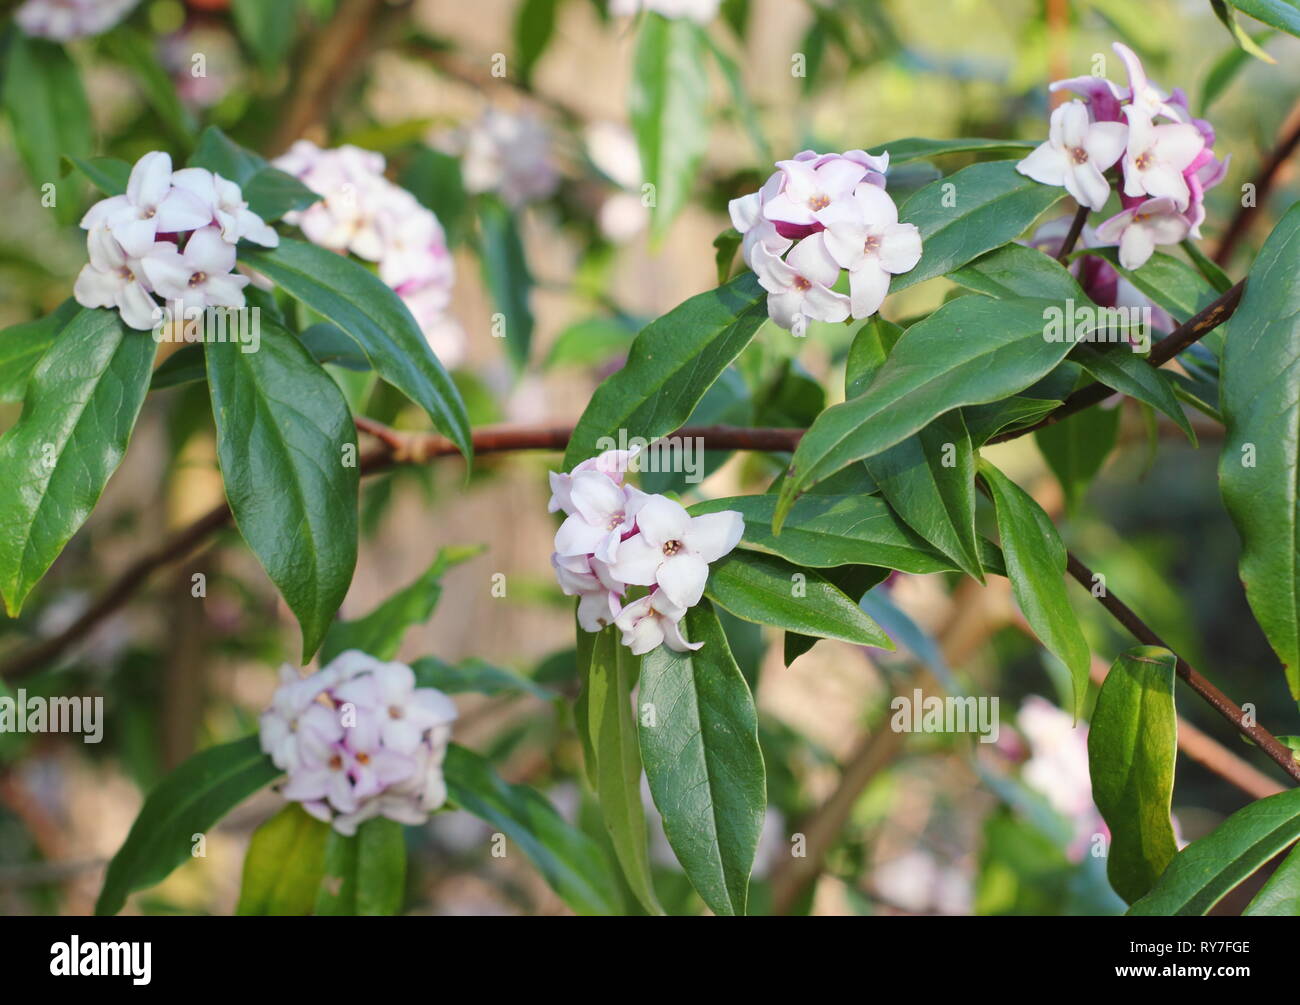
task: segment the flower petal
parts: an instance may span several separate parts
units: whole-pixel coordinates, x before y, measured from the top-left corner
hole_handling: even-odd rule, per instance
[[[742,514],[736,511],[722,511],[692,518],[690,526],[683,540],[689,550],[698,555],[706,562],[714,562],[734,549],[744,534],[744,520]]]

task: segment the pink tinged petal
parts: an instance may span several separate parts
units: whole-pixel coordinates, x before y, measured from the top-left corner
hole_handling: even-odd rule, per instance
[[[598,471],[582,471],[573,476],[570,488],[570,496],[574,507],[580,516],[591,524],[607,529],[611,516],[624,512],[625,500],[624,491],[606,475]]]
[[[580,627],[589,632],[597,632],[613,623],[618,613],[617,602],[613,594],[603,591],[583,595],[579,601],[577,615]]]
[[[1117,162],[1123,154],[1128,135],[1128,127],[1123,122],[1097,122],[1090,129],[1084,146],[1091,162],[1102,171],[1107,170]]]
[[[1017,172],[1043,184],[1059,186],[1064,185],[1067,172],[1067,156],[1060,148],[1044,142],[1016,165]]]
[[[144,331],[152,330],[161,319],[161,310],[139,282],[132,282],[124,285],[120,290],[116,300],[123,322],[135,330]]]
[[[129,176],[126,194],[128,200],[133,204],[140,207],[156,207],[168,193],[172,171],[172,162],[169,154],[162,151],[154,151],[146,154],[137,161]]]
[[[878,311],[887,294],[891,276],[876,259],[868,259],[861,268],[850,274],[850,298],[853,317],[859,319],[870,317]]]
[[[783,181],[779,194],[770,201],[765,202],[764,210],[769,219],[777,219],[767,213],[767,209],[783,197],[794,204],[802,205],[807,211],[807,202],[820,192],[820,180],[812,162],[797,159],[777,162],[776,166],[783,176]]]
[[[1187,218],[1178,213],[1171,200],[1168,200],[1169,208],[1166,212],[1153,214],[1143,221],[1143,225],[1151,234],[1156,243],[1164,245],[1176,244],[1188,236],[1191,225]],[[1154,200],[1161,203],[1166,200]]]
[[[918,228],[912,224],[899,224],[895,223],[884,226],[881,244],[877,252],[881,264],[889,273],[898,274],[908,272],[916,266],[922,255],[922,242]]]
[[[854,192],[854,201],[861,209],[865,220],[868,224],[883,225],[896,223],[898,219],[898,211],[894,200],[882,189],[874,185],[860,185]]]
[[[609,564],[596,559],[591,559],[589,565],[599,585],[616,595],[620,596],[625,592],[626,584],[618,580],[613,573]]]
[[[709,563],[716,561],[734,549],[744,534],[744,517],[737,511],[722,511],[692,518],[690,527],[683,541],[690,551]]]
[[[708,564],[697,555],[687,552],[681,552],[665,559],[658,569],[656,580],[661,590],[673,603],[687,607],[694,606],[700,599],[708,576]]]
[[[767,300],[769,315],[773,322],[782,328],[788,330],[795,328],[803,314],[804,299],[802,293],[792,292],[770,293]]]
[[[652,601],[651,596],[645,596],[625,606],[615,619],[615,625],[624,631],[629,631],[641,619],[646,617],[651,608]]]
[[[556,533],[554,542],[555,552],[564,557],[586,555],[594,552],[608,532],[602,527],[594,526],[579,515],[574,515],[567,518]]]
[[[1148,87],[1148,81],[1143,67],[1137,55],[1127,46],[1119,42],[1114,42],[1112,48],[1118,54],[1125,65],[1129,81],[1131,93],[1136,97]]]
[[[611,530],[607,531],[592,553],[595,559],[607,564],[611,563],[616,560],[620,544],[623,524]]]
[[[808,318],[829,323],[836,323],[844,321],[850,316],[851,308],[850,298],[819,285],[812,285],[803,295],[803,312]]]
[[[728,205],[728,210],[733,226],[739,233],[744,234],[759,220],[762,206],[760,194],[756,192],[730,201]]]
[[[207,305],[237,309],[242,309],[247,303],[242,289],[251,281],[247,276],[232,274],[217,276],[210,276],[203,286],[204,297]]]
[[[239,238],[245,239],[264,247],[273,248],[278,247],[280,238],[278,233],[258,216],[250,210],[244,209],[239,212],[236,219]]]
[[[1075,100],[1060,106],[1053,114],[1053,119],[1060,115],[1061,145],[1071,150],[1085,146],[1090,129],[1090,118],[1086,106],[1083,102]]]
[[[84,229],[89,230],[98,225],[104,224],[110,219],[125,209],[131,209],[129,200],[123,194],[98,201],[87,211],[80,222],[80,226]]]
[[[650,586],[655,583],[657,571],[664,559],[661,545],[652,545],[640,534],[625,541],[620,545],[617,561],[609,566],[609,572],[617,581],[631,585]]]
[[[668,541],[682,541],[690,530],[692,519],[680,504],[663,496],[652,496],[642,506],[637,516],[637,523],[641,537],[647,545],[660,550]],[[621,577],[627,582],[636,582]]]
[[[216,191],[214,175],[208,170],[200,168],[186,168],[174,172],[171,176],[171,185],[176,188],[192,194],[205,205],[211,207],[215,206],[218,200]]]
[[[803,201],[795,201],[788,193],[783,192],[764,204],[762,211],[764,218],[770,221],[807,225],[815,222],[814,210],[808,203],[807,198]]]
[[[143,257],[153,248],[157,236],[156,219],[142,219],[135,215],[128,218],[117,218],[109,222],[108,226],[112,233],[128,256],[135,258]]]
[[[1107,244],[1117,243],[1137,212],[1137,206],[1122,211],[1109,218],[1097,227],[1096,232],[1097,238]]]
[[[843,157],[837,157],[814,170],[817,176],[819,192],[833,201],[849,195],[867,172],[867,167]]]
[[[91,230],[87,238],[87,247],[91,264],[96,268],[104,271],[121,268],[127,264],[127,256],[117,240],[105,226],[98,225]]]
[[[293,773],[281,791],[285,798],[296,801],[319,800],[326,796],[333,773],[327,766],[300,770]]]
[[[187,243],[183,254],[186,262],[194,271],[201,271],[210,276],[222,275],[229,272],[234,268],[236,257],[235,247],[224,240],[217,227],[203,227],[192,234]]]
[[[828,250],[820,233],[806,238],[796,244],[787,257],[786,262],[796,274],[815,284],[831,286],[839,279],[840,267]]]
[[[751,265],[762,287],[770,293],[777,294],[784,293],[793,287],[796,277],[794,270],[775,254],[763,246],[759,245],[754,247]]]
[[[1141,181],[1146,193],[1154,197],[1167,197],[1172,199],[1180,209],[1187,207],[1190,197],[1190,191],[1186,181],[1181,172],[1172,166],[1157,164],[1143,173]]]
[[[115,307],[117,294],[124,282],[117,273],[95,269],[93,265],[87,264],[81,270],[74,285],[74,297],[81,306],[89,308]]]
[[[1187,124],[1165,124],[1155,127],[1155,145],[1158,158],[1161,162],[1168,165],[1181,172],[1190,166],[1204,147],[1204,138],[1194,126]]]
[[[1155,243],[1149,229],[1139,224],[1133,224],[1126,228],[1119,242],[1119,260],[1123,267],[1131,270],[1139,268],[1146,263],[1154,251]]]
[[[1081,205],[1085,205],[1094,210],[1100,210],[1105,204],[1110,194],[1110,185],[1098,167],[1089,161],[1075,166],[1067,175],[1065,188]]]
[[[622,644],[630,648],[634,655],[643,655],[653,650],[664,641],[664,633],[658,618],[651,617],[643,617],[629,629],[624,629],[621,640]]]
[[[659,624],[662,631],[664,644],[671,650],[680,652],[699,650],[704,644],[703,642],[691,643],[686,640],[681,631],[679,622],[664,618],[660,618]]]

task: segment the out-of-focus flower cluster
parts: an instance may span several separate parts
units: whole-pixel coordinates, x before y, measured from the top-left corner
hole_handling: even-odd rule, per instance
[[[642,12],[655,13],[669,19],[689,19],[700,24],[707,24],[715,18],[721,5],[721,0],[610,0],[609,13],[613,16],[632,16]]]
[[[596,632],[613,623],[622,631],[622,642],[639,656],[663,644],[676,651],[695,650],[704,643],[687,641],[681,633],[680,620],[702,597],[710,565],[737,546],[745,529],[741,513],[728,511],[692,517],[680,504],[662,495],[644,493],[623,481],[636,451],[612,450],[579,464],[568,474],[550,472],[550,512],[563,511],[567,516],[556,534],[552,562],[563,593],[579,597],[578,620],[584,631]],[[623,605],[629,586],[650,587],[648,594]]]
[[[1095,230],[1099,242],[1118,245],[1121,265],[1128,270],[1141,267],[1158,246],[1201,237],[1200,226],[1205,218],[1204,193],[1224,179],[1228,162],[1214,156],[1215,131],[1208,121],[1192,118],[1185,93],[1179,88],[1168,94],[1151,82],[1136,54],[1118,41],[1113,47],[1125,64],[1130,86],[1123,87],[1101,77],[1087,76],[1053,82],[1049,89],[1081,95],[1052,112],[1049,138],[1016,166],[1019,172],[1044,184],[1064,186],[1080,205],[1099,211],[1107,202],[1111,189],[1105,171],[1118,166],[1121,210]]]
[[[100,34],[117,25],[138,4],[139,0],[26,0],[14,13],[16,24],[28,35],[62,42]]]
[[[81,270],[74,287],[74,297],[82,306],[117,308],[127,326],[147,331],[161,322],[165,314],[153,297],[161,297],[171,318],[179,320],[188,312],[212,307],[243,308],[248,277],[234,274],[237,242],[242,239],[274,248],[280,240],[275,231],[247,207],[239,185],[201,167],[173,171],[169,154],[157,151],[145,154],[132,168],[125,193],[98,201],[84,216],[80,225],[88,231],[89,263]]]
[[[442,133],[430,139],[434,146],[460,157],[463,182],[468,193],[495,193],[508,205],[517,209],[529,203],[544,200],[554,193],[560,182],[560,176],[553,159],[551,135],[545,124],[536,116],[527,112],[513,113],[494,107],[486,107],[476,120],[463,129]]]
[[[464,333],[448,313],[455,272],[445,233],[435,214],[422,205],[412,194],[386,179],[384,156],[350,145],[325,150],[306,140],[300,140],[272,163],[323,197],[307,209],[286,214],[286,221],[299,227],[308,240],[323,247],[377,263],[380,278],[402,298],[441,361],[449,367],[459,362],[464,355]]]
[[[291,666],[281,668],[281,683],[260,723],[260,747],[288,777],[280,792],[344,835],[352,835],[363,821],[383,816],[404,824],[419,825],[447,799],[442,767],[457,711],[453,700],[437,689],[417,687],[414,672],[404,664],[380,661],[357,650],[348,650],[312,676],[300,678]]]
[[[888,152],[876,157],[860,150],[822,155],[809,150],[776,164],[777,170],[757,192],[731,201],[729,208],[734,227],[743,235],[742,256],[768,294],[769,315],[778,325],[802,335],[807,319],[834,323],[877,313],[887,294],[892,276],[910,271],[921,260],[922,241],[915,225],[899,223],[897,206],[885,190]],[[849,271],[849,296],[834,291],[842,269]]]

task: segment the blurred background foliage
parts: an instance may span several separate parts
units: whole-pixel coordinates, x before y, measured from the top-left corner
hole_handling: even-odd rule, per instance
[[[674,142],[703,144],[704,156],[684,211],[653,236],[627,111],[638,23],[590,0],[418,0],[144,0],[120,29],[68,46],[84,80],[100,154],[131,160],[155,148],[183,158],[199,124],[213,124],[270,157],[302,136],[328,147],[350,142],[386,155],[389,175],[438,214],[456,257],[452,341],[434,346],[454,370],[476,423],[569,423],[643,322],[717,282],[713,240],[727,226],[726,200],[757,187],[775,159],[803,149],[870,147],[909,136],[1042,138],[1047,132],[1050,80],[1092,72],[1115,39],[1129,43],[1163,87],[1182,86],[1218,130],[1217,152],[1232,155],[1227,182],[1209,194],[1208,246],[1217,239],[1300,95],[1300,42],[1243,21],[1277,65],[1242,56],[1205,0],[838,0],[726,0],[709,26],[708,105]],[[758,697],[772,804],[755,875],[754,906],[820,913],[1118,913],[1088,839],[1101,826],[1089,797],[1084,734],[1062,710],[1070,683],[1023,628],[1003,580],[984,588],[939,577],[896,576],[873,596],[905,644],[891,656],[824,641],[786,668],[780,634],[727,619],[733,649]],[[155,579],[62,661],[10,684],[34,693],[104,694],[107,729],[99,746],[67,736],[0,735],[0,913],[84,913],[148,786],[195,749],[251,731],[298,632],[257,564],[229,532]],[[1199,423],[1201,447],[1125,409],[1107,462],[1086,497],[1070,508],[1029,437],[990,452],[1061,521],[1066,542],[1193,663],[1278,732],[1300,733],[1276,660],[1250,615],[1235,571],[1239,542],[1219,501],[1215,473],[1220,429]],[[362,558],[343,615],[355,616],[425,571],[440,547],[483,543],[484,552],[447,572],[435,616],[407,637],[401,656],[488,660],[571,698],[576,687],[569,606],[551,580],[545,454],[481,459],[467,487],[458,460],[393,472],[364,486]],[[0,620],[0,653],[57,632],[162,531],[196,518],[221,499],[204,384],[151,394],[129,455],[91,520],[65,552],[19,621]],[[458,739],[490,756],[509,780],[528,780],[603,842],[566,705],[507,682],[496,695],[462,695]],[[769,326],[699,407],[698,421],[801,426],[843,393],[843,362],[854,328],[815,324],[804,341]],[[417,913],[562,913],[565,909],[518,857],[491,858],[485,827],[463,813],[444,813],[410,835],[408,910]],[[0,326],[45,315],[65,299],[84,256],[82,234],[42,206],[8,131],[0,140]],[[200,858],[131,902],[138,912],[230,912],[248,834],[278,803],[269,793],[222,821]],[[1001,698],[1002,734],[995,745],[953,735],[900,736],[887,730],[890,697],[940,687]],[[484,170],[468,139],[488,108],[533,122],[555,181],[520,197],[500,181],[474,192]],[[1196,838],[1250,797],[1184,757],[1173,804],[1183,838]],[[331,367],[359,412],[400,427],[423,428],[422,416],[370,376]],[[763,490],[781,466],[772,456],[719,456],[696,496]],[[794,884],[788,872],[791,834],[811,833],[835,809],[820,879]],[[1299,187],[1291,164],[1227,269],[1235,279]],[[654,862],[669,911],[700,910],[659,834]],[[1180,713],[1243,760],[1267,765],[1219,720],[1180,693]],[[1130,643],[1077,591],[1078,611],[1102,664]],[[938,305],[951,289],[939,280],[892,298],[885,315],[900,322]],[[492,314],[510,297],[524,299],[532,343],[492,338]],[[921,162],[890,177],[895,198],[936,175]],[[90,190],[74,174],[60,182],[60,199],[87,206]],[[5,70],[7,100],[21,100],[24,84]],[[1,402],[0,429],[12,424],[20,405]],[[206,577],[206,597],[192,597],[197,573]]]

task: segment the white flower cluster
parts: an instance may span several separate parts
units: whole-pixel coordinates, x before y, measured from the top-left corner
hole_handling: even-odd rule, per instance
[[[380,661],[357,650],[348,650],[311,677],[300,678],[291,666],[281,668],[281,683],[260,723],[261,748],[288,777],[280,792],[344,835],[353,835],[361,822],[383,816],[407,825],[419,825],[447,799],[442,767],[457,711],[453,700],[437,689],[416,687],[414,672],[404,664]]]
[[[891,276],[911,271],[921,258],[923,244],[916,226],[899,223],[897,206],[885,190],[888,152],[878,157],[859,150],[824,155],[808,150],[775,165],[778,169],[757,192],[731,201],[729,208],[733,225],[743,236],[743,258],[768,294],[769,315],[778,325],[802,335],[807,320],[834,322],[870,317],[878,311],[888,292]],[[842,269],[849,270],[849,297],[834,290]]]
[[[26,0],[15,13],[15,21],[26,35],[62,42],[100,34],[115,26],[138,4],[139,0]]]
[[[655,13],[669,19],[688,19],[700,24],[707,24],[715,18],[722,0],[610,0],[609,13],[613,16],[635,16],[642,12]]]
[[[169,154],[155,150],[146,154],[133,166],[125,193],[98,201],[84,216],[80,225],[88,231],[89,264],[82,268],[74,287],[74,298],[83,306],[116,308],[127,325],[140,331],[154,328],[166,316],[153,297],[160,296],[174,319],[211,307],[242,308],[245,304],[243,289],[250,279],[234,273],[237,242],[242,239],[273,248],[280,242],[277,233],[249,208],[238,185],[203,168],[187,168],[173,172]]]
[[[435,214],[422,205],[412,194],[385,178],[385,158],[380,154],[349,145],[325,150],[306,140],[300,140],[272,164],[295,177],[323,198],[307,209],[286,214],[286,221],[299,227],[310,242],[341,253],[349,252],[364,260],[377,263],[380,278],[404,301],[442,362],[451,367],[464,356],[464,335],[448,314],[455,271],[443,228]]]
[[[512,208],[548,198],[559,185],[560,177],[552,156],[550,133],[542,121],[534,115],[526,113],[515,114],[489,106],[468,129],[440,137],[435,142],[462,156],[462,176],[467,191],[474,193],[493,192]]]
[[[613,623],[622,631],[622,643],[639,656],[663,644],[676,651],[696,650],[704,643],[689,643],[680,632],[680,619],[701,599],[708,575],[708,566],[734,549],[744,533],[743,515],[733,510],[693,517],[678,503],[659,494],[647,494],[623,482],[635,451],[612,450],[579,464],[570,474],[550,473],[552,495],[548,511],[568,514],[556,534],[552,562],[563,593],[579,597],[578,620],[584,631],[596,632]],[[651,592],[623,606],[621,602],[629,586],[649,587]]]

